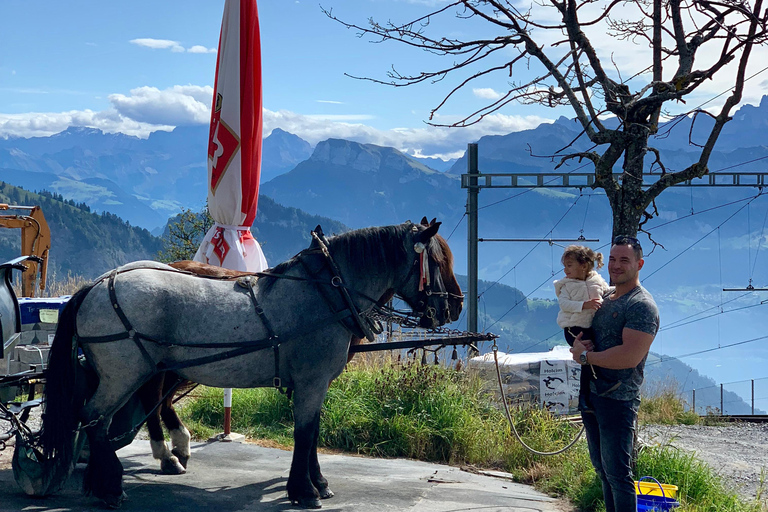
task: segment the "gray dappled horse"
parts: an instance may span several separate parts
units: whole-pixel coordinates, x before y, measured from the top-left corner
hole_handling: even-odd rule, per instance
[[[147,414],[146,423],[153,455],[160,463],[162,472],[166,474],[185,474],[191,453],[190,446],[190,434],[178,416],[174,408],[175,394],[192,389],[195,384],[182,379],[172,372],[161,372],[151,378],[137,393]],[[464,297],[453,272],[453,257],[452,252],[446,241],[439,233],[433,236],[439,245],[441,258],[436,258],[443,284],[447,293],[450,321],[457,321],[462,310]],[[233,279],[254,273],[236,271],[194,261],[185,260],[171,263],[172,267],[199,275]],[[378,305],[384,305],[392,296],[393,291],[389,290],[378,301]],[[360,344],[363,339],[353,334],[350,337],[350,347]],[[429,221],[424,216],[420,222],[425,228],[435,224],[436,220]],[[171,446],[167,445],[163,432],[163,423],[168,430]],[[325,240],[321,227],[317,226],[315,231],[321,239]],[[347,363],[351,360],[355,353],[349,353]]]
[[[346,363],[350,336],[366,332],[364,314],[390,289],[422,317],[422,326],[436,327],[450,320],[448,300],[438,265],[446,258],[434,237],[440,225],[407,224],[358,230],[329,238],[326,244],[306,250],[258,277],[248,276],[235,280],[202,279],[153,262],[139,262],[117,269],[74,294],[63,312],[52,348],[48,369],[41,441],[44,454],[67,472],[73,467],[75,432],[85,429],[90,445],[90,456],[83,483],[84,491],[100,498],[110,507],[119,507],[123,499],[122,466],[110,444],[108,430],[113,415],[141,386],[160,371],[173,371],[183,378],[209,386],[240,388],[282,386],[293,388],[294,453],[287,485],[288,499],[305,507],[320,508],[320,498],[333,496],[316,460],[320,410],[330,382],[341,373]],[[76,392],[78,377],[77,351],[80,347],[99,384],[89,399]]]

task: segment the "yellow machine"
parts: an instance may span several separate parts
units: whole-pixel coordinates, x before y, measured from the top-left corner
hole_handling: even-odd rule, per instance
[[[40,206],[27,206],[11,205],[0,203],[0,211],[15,210],[27,210],[29,215],[0,215],[0,228],[16,228],[21,229],[21,256],[36,256],[40,261],[30,259],[25,262],[29,269],[22,274],[22,297],[33,297],[35,293],[35,281],[39,274],[38,286],[41,291],[45,289],[47,272],[48,257],[51,244],[50,230]]]

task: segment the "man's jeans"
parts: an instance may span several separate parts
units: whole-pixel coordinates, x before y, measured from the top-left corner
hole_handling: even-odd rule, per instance
[[[635,420],[637,415],[638,401],[623,401],[600,397],[590,392],[590,410],[582,410],[582,418],[585,429],[591,461],[602,483],[606,512],[636,512],[637,508],[635,487],[631,466]]]

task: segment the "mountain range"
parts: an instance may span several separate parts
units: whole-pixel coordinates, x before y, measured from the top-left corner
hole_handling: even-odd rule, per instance
[[[642,283],[651,290],[662,308],[663,329],[653,347],[661,353],[679,355],[713,349],[712,355],[694,355],[687,358],[700,372],[717,376],[719,381],[763,374],[768,350],[758,343],[737,345],[727,351],[717,348],[761,337],[762,296],[756,293],[732,300],[722,288],[768,284],[764,257],[766,200],[753,188],[674,188],[665,191],[656,202],[657,217],[644,226],[658,246],[643,236],[647,254]],[[323,216],[349,228],[399,223],[407,219],[437,218],[443,222],[440,232],[450,241],[459,273],[466,269],[465,216],[466,193],[460,186],[460,174],[466,172],[466,158],[450,163],[413,158],[393,148],[336,139],[323,140],[315,147],[287,132],[275,129],[264,141],[259,215],[270,213],[267,198],[301,216]],[[0,180],[32,190],[47,190],[88,205],[94,212],[112,212],[134,225],[161,234],[167,220],[185,208],[201,211],[205,202],[207,126],[177,128],[171,132],[156,132],[144,139],[74,127],[52,137],[0,140]],[[579,240],[599,250],[611,236],[610,209],[601,190],[536,188],[532,189],[488,189],[480,192],[480,237],[525,240],[512,243],[480,243],[480,310],[493,311],[486,328],[509,330],[509,337],[519,337],[518,350],[537,341],[539,334],[533,324],[521,327],[536,310],[528,310],[522,319],[513,315],[521,305],[493,296],[500,285],[509,285],[528,299],[553,300],[552,282],[560,271],[559,257],[565,242],[546,242],[552,238]],[[480,172],[553,172],[558,151],[589,149],[575,121],[561,118],[555,122],[508,135],[483,137],[478,141]],[[710,169],[746,172],[763,171],[768,154],[768,98],[758,105],[741,107],[724,129],[710,161]],[[668,170],[680,170],[695,159],[710,119],[702,116],[669,121],[650,143],[661,151]],[[256,236],[275,247],[285,220],[275,216],[275,232]],[[589,172],[573,160],[558,170]],[[303,242],[314,224],[301,221]],[[253,231],[262,230],[258,217]],[[277,251],[287,258],[287,248]],[[504,325],[510,315],[516,320]]]
[[[205,150],[208,138],[208,126],[184,126],[170,132],[156,131],[145,140],[123,134],[108,134],[92,128],[73,127],[49,137],[0,139],[0,180],[32,190],[46,190],[60,194],[68,199],[87,202],[93,210],[111,212],[136,225],[159,232],[170,217],[187,208],[199,210],[204,206],[206,198],[207,167]],[[310,155],[310,144],[293,135],[276,128],[263,142],[262,176],[269,179],[290,169]]]

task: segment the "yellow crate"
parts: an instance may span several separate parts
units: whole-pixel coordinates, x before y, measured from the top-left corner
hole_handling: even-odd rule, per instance
[[[636,494],[641,495],[639,494],[649,495],[662,496],[662,492],[657,483],[653,481],[640,481],[642,482],[635,481]],[[664,491],[663,495],[669,498],[676,498],[677,496],[678,486],[667,484],[660,484]]]

